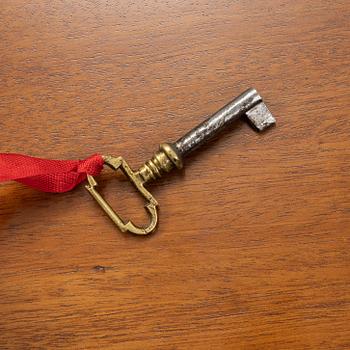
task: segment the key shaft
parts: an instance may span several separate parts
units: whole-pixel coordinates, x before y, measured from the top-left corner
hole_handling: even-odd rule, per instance
[[[212,138],[239,118],[245,115],[251,123],[257,130],[262,131],[275,123],[275,119],[270,112],[264,103],[261,97],[256,90],[251,88],[247,90],[197,126],[183,136],[174,143],[161,144],[158,152],[149,160],[140,167],[138,173],[144,183],[161,177],[163,172],[169,172],[173,167],[182,168],[183,164],[183,158],[191,152],[207,142]]]
[[[204,121],[177,140],[174,145],[181,156],[183,157],[207,142],[216,135],[234,122],[259,103],[262,99],[255,89],[249,89],[223,107],[221,109]]]

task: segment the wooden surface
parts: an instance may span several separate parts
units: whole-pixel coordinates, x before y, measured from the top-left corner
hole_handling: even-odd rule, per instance
[[[349,1],[224,1],[123,1],[0,0],[0,152],[14,152],[59,159],[83,158],[93,153],[123,155],[134,168],[151,156],[161,141],[173,141],[208,115],[250,86],[257,88],[278,120],[277,127],[260,136],[242,121],[202,151],[188,158],[185,171],[170,175],[150,188],[161,205],[160,227],[153,236],[141,238],[119,233],[81,186],[71,193],[58,195],[40,193],[16,183],[0,185],[0,349],[350,349],[350,122],[349,25],[350,5]],[[141,224],[145,218],[142,203],[126,183],[107,171],[101,179],[103,192],[125,216],[131,216]]]

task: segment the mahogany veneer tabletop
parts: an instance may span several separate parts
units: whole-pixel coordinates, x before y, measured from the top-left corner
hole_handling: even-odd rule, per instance
[[[350,349],[350,124],[349,113],[350,91],[350,1],[242,1],[155,1],[127,1],[0,0],[0,152],[13,152],[54,159],[82,159],[94,153],[122,155],[135,169],[150,157],[161,142],[173,141],[247,88],[256,87],[277,120],[277,126],[260,135],[242,121],[187,159],[184,171],[175,172],[148,187],[160,203],[160,226],[150,237],[138,237],[119,232],[82,186],[67,194],[44,194],[14,182],[0,184],[0,349]],[[102,192],[125,217],[130,217],[140,224],[147,220],[142,201],[123,178],[107,170],[98,180]]]

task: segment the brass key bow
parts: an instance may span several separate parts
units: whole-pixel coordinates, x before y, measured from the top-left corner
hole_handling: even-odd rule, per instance
[[[258,131],[262,131],[274,124],[275,120],[260,96],[255,89],[249,89],[222,108],[217,112],[182,137],[174,143],[167,143],[161,144],[159,150],[151,159],[146,162],[136,171],[132,170],[128,164],[122,157],[104,156],[105,164],[115,170],[121,169],[127,177],[140,193],[147,200],[147,204],[145,207],[149,212],[151,219],[149,225],[145,227],[138,227],[131,221],[124,222],[120,216],[116,213],[104,198],[100,195],[96,189],[97,183],[93,177],[88,174],[88,183],[85,187],[106,213],[122,232],[130,232],[139,235],[146,235],[154,231],[158,223],[158,216],[157,209],[158,203],[152,195],[144,186],[147,182],[161,177],[164,172],[168,172],[175,167],[181,169],[183,165],[183,158],[192,151],[205,143],[223,129],[242,116],[246,116],[251,123]]]

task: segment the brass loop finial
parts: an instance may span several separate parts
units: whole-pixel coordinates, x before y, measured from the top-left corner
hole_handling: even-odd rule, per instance
[[[143,164],[137,172],[133,171],[128,164],[122,157],[104,156],[105,164],[115,170],[121,169],[126,176],[142,196],[146,199],[147,203],[144,208],[149,212],[151,219],[149,225],[145,227],[141,227],[137,226],[131,221],[124,222],[120,216],[116,213],[110,205],[100,194],[96,189],[97,183],[93,176],[89,175],[87,176],[88,183],[85,187],[105,212],[123,233],[127,231],[139,235],[146,235],[154,231],[158,222],[158,216],[157,209],[158,203],[154,197],[145,189],[144,184],[149,181],[161,177],[163,172],[169,172],[174,166],[178,168],[182,168],[182,162],[181,158],[170,144],[161,144],[158,152],[148,161]]]

